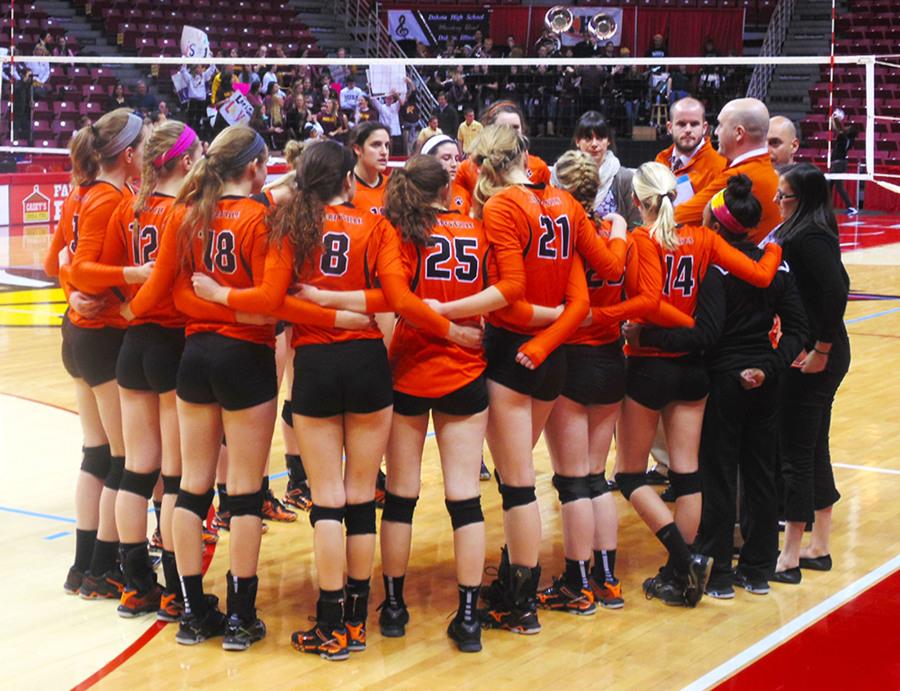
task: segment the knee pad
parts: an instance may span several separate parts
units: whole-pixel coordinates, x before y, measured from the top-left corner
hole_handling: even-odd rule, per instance
[[[646,477],[644,472],[634,473],[628,473],[620,472],[616,474],[616,481],[624,498],[629,501],[632,493],[641,487],[646,485]]]
[[[589,474],[587,477],[588,487],[589,485],[590,498],[593,499],[601,496],[609,491],[609,485],[605,477],[605,471],[598,474]]]
[[[193,494],[183,489],[179,489],[176,504],[176,508],[181,508],[190,511],[199,517],[202,521],[206,519],[213,500],[214,491],[211,487],[205,494]]]
[[[577,500],[590,498],[590,488],[588,482],[587,476],[575,477],[554,474],[552,478],[552,483],[558,493],[561,504],[566,504]]]
[[[457,501],[445,500],[446,507],[450,515],[452,527],[454,531],[471,524],[476,523],[483,523],[484,519],[481,506],[480,496],[476,496],[471,498]]]
[[[348,504],[346,508],[346,514],[345,518],[347,535],[367,535],[376,533],[376,505],[374,500],[360,504]]]
[[[695,471],[691,473],[678,473],[670,469],[668,475],[673,494],[676,498],[702,492],[702,483],[700,471]]]
[[[414,512],[419,497],[409,498],[400,496],[386,491],[384,506],[381,520],[407,524],[412,524]]]
[[[261,490],[254,493],[238,495],[229,494],[228,505],[232,518],[240,516],[252,516],[261,517],[264,497],[264,491]]]
[[[179,491],[181,479],[181,476],[172,476],[162,475],[163,483],[163,494],[177,495]]]
[[[502,497],[502,507],[505,512],[513,508],[526,505],[536,501],[535,488],[534,486],[519,487],[509,486],[499,482],[499,490]]]
[[[152,496],[160,471],[158,470],[148,473],[137,473],[126,468],[123,472],[119,486],[119,491],[126,491],[143,497],[149,500]]]
[[[110,446],[107,444],[102,446],[92,447],[83,447],[83,457],[81,465],[81,470],[104,482],[109,472],[110,464]]]
[[[291,401],[287,399],[283,401],[281,412],[282,421],[290,427],[293,428],[292,414],[292,410]]]
[[[338,523],[342,523],[346,512],[345,506],[335,508],[333,507],[325,507],[314,504],[311,509],[309,518],[310,524],[314,527],[317,522],[321,520],[327,520],[334,521]]]
[[[125,460],[124,456],[111,456],[109,470],[106,476],[104,486],[109,489],[118,491],[124,471]]]

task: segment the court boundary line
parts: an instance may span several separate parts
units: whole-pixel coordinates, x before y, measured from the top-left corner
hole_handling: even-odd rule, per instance
[[[893,475],[900,475],[900,470],[887,468],[880,468],[840,463],[832,463],[832,466],[845,469],[858,470]]]
[[[686,686],[682,687],[682,691],[702,691],[726,680],[832,612],[845,605],[859,594],[880,582],[900,568],[900,553],[886,562],[799,615],[744,650]]]

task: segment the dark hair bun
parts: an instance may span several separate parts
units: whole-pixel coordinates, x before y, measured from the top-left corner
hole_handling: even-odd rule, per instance
[[[745,199],[752,195],[752,180],[747,176],[743,174],[739,174],[729,178],[727,185],[727,190],[730,196],[735,199]]]

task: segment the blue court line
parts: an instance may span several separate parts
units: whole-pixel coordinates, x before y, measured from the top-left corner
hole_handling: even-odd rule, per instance
[[[57,521],[71,524],[75,524],[76,520],[72,518],[36,512],[4,506],[0,506],[0,511],[21,515],[38,518]]]
[[[44,537],[45,540],[53,540],[70,535],[72,531],[62,531],[64,532],[55,533],[51,535]]]
[[[845,324],[849,325],[865,321],[890,314],[900,311],[900,307],[895,307],[890,309],[859,317],[847,320],[845,320]]]

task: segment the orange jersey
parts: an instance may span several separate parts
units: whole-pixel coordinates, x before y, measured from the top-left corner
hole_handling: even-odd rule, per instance
[[[702,190],[720,174],[728,165],[727,159],[722,156],[712,147],[708,137],[688,162],[672,172],[677,178],[688,174],[694,194]],[[657,154],[656,161],[671,168],[674,144]]]
[[[746,174],[752,182],[752,193],[762,205],[762,216],[759,225],[749,233],[749,240],[754,243],[758,243],[763,239],[778,225],[782,222],[779,206],[774,200],[778,185],[778,175],[771,162],[768,151],[764,151],[735,165],[731,165],[724,169],[702,190],[696,190],[693,198],[675,208],[675,218],[677,222],[698,225],[702,222],[703,211],[710,200],[716,193],[727,187],[728,179],[737,174]]]
[[[358,176],[354,174],[356,178],[356,190],[353,202],[353,206],[359,209],[365,210],[378,215],[383,215],[384,197],[389,179],[388,170],[380,174],[378,183],[374,186],[370,186]]]
[[[536,185],[545,184],[549,186],[551,177],[550,169],[542,159],[536,156],[528,154],[526,165],[526,172],[531,183]],[[472,158],[468,158],[460,164],[454,181],[471,194],[474,193],[478,175],[478,168]]]
[[[414,294],[423,299],[429,298],[444,302],[465,298],[481,291],[486,283],[485,264],[488,246],[480,222],[453,211],[440,214],[425,247],[409,241],[402,242],[402,263]],[[396,390],[414,396],[436,398],[455,391],[476,379],[487,367],[483,351],[464,348],[413,326],[402,317],[397,323],[391,341],[389,355]]]
[[[700,286],[710,264],[717,264],[741,279],[757,287],[766,287],[772,282],[781,260],[781,247],[774,244],[767,245],[765,252],[759,263],[753,261],[742,252],[731,246],[719,235],[710,229],[700,226],[681,225],[678,229],[679,245],[673,250],[664,249],[657,244],[657,249],[663,271],[662,302],[672,306],[685,315],[693,316]],[[636,348],[626,345],[625,351],[627,355],[677,356],[677,353],[665,353],[654,349]],[[637,319],[645,324],[650,319]],[[639,228],[643,233],[647,229]]]
[[[456,182],[451,183],[449,210],[453,211],[457,211],[464,216],[468,216],[470,212],[472,200],[472,195],[468,190]]]
[[[120,306],[126,299],[126,292],[111,286],[124,286],[122,270],[125,257],[111,258],[110,262],[115,263],[118,258],[117,266],[104,266],[101,261],[109,220],[114,214],[119,204],[131,202],[132,194],[130,188],[119,189],[109,183],[97,181],[91,184],[78,186],[73,192],[73,204],[65,211],[72,214],[61,217],[60,224],[67,239],[71,260],[68,276],[70,288],[94,295],[107,294],[107,306],[101,314],[92,318],[87,318],[70,309],[70,320],[74,325],[84,328],[126,328],[127,322],[119,313]],[[107,281],[97,281],[98,275],[106,275]],[[110,273],[118,278],[109,279]]]
[[[178,255],[178,232],[189,207],[181,205],[173,207],[167,216],[153,274],[137,293],[130,304],[136,315],[145,316],[164,302],[168,294],[172,292],[176,308],[187,317],[186,336],[202,332],[214,332],[231,338],[266,344],[273,348],[275,343],[274,326],[238,324],[233,309],[200,299],[195,295],[191,283],[191,273],[196,272],[206,273],[221,285],[233,288],[249,288],[262,283],[268,244],[268,231],[265,223],[266,205],[255,198],[227,196],[218,201],[211,229],[193,229],[189,255],[184,266]]]

